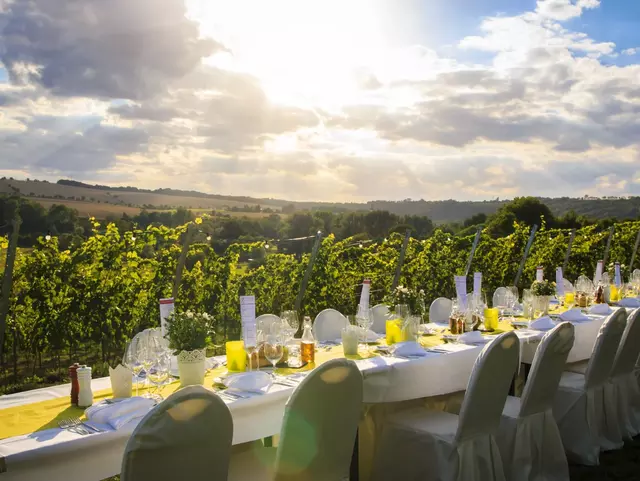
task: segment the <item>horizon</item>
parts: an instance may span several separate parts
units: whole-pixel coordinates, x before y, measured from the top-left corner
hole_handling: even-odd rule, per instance
[[[55,181],[64,177],[86,183],[154,189],[165,188],[297,202],[358,203],[405,200],[478,202],[527,196],[546,198],[619,197],[640,196],[640,4],[616,0],[409,0],[401,6],[391,0],[318,1],[198,0],[86,0],[82,10],[63,0],[52,10],[46,0],[0,0],[0,176]]]

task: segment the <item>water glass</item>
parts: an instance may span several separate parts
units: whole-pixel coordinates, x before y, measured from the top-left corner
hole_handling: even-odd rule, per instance
[[[288,340],[286,344],[287,354],[287,365],[292,368],[299,368],[303,365],[301,357],[301,344],[300,339],[293,338]]]
[[[406,341],[417,341],[419,338],[420,316],[409,316],[405,321],[403,327],[403,339]]]
[[[342,329],[342,343],[343,349],[345,356],[353,355],[357,355],[358,347],[358,337],[359,332],[355,327],[350,325]]]
[[[138,359],[137,348],[137,344],[139,339],[136,335],[132,340],[127,346],[123,359],[123,365],[129,369],[133,373],[136,385],[136,396],[138,396],[139,388],[139,378],[140,374],[143,369],[142,362]]]
[[[274,334],[267,336],[264,346],[265,357],[272,365],[275,371],[275,366],[282,358],[284,354],[283,344],[280,336]]]

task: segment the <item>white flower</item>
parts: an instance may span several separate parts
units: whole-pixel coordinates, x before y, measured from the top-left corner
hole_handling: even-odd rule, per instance
[[[190,319],[192,319],[194,316],[193,312],[189,311],[186,312],[186,317]]]

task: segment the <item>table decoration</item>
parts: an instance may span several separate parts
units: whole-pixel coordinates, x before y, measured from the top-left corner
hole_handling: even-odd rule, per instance
[[[206,313],[187,311],[180,313],[175,311],[168,316],[166,327],[169,346],[177,357],[181,386],[196,385],[202,385],[204,381],[205,371],[206,345],[213,333],[212,327],[213,317]]]
[[[534,299],[534,311],[544,315],[548,314],[549,310],[550,299],[555,293],[555,283],[544,281],[537,281],[533,282],[531,289]]]
[[[132,395],[132,371],[121,364],[119,364],[114,368],[109,367],[109,373],[113,394],[115,398],[130,398]]]

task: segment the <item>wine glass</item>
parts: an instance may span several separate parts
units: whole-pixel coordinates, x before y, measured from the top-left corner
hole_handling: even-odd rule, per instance
[[[143,369],[143,365],[137,356],[137,345],[139,340],[139,336],[135,336],[127,345],[123,359],[123,365],[129,369],[133,373],[136,385],[136,396],[138,396],[139,384],[139,378],[140,374]]]
[[[145,387],[149,388],[148,387],[148,377],[149,371],[155,359],[155,353],[151,347],[150,336],[149,330],[143,330],[139,335],[140,337],[136,347],[138,361],[139,360],[144,368],[142,369],[145,373]]]
[[[157,397],[161,401],[163,398],[159,393],[161,386],[165,384],[169,377],[170,365],[170,358],[166,353],[157,358],[149,369],[148,378],[151,383],[156,387],[153,393],[153,397]]]
[[[370,352],[369,351],[369,347],[367,341],[367,337],[368,331],[373,323],[373,319],[369,308],[359,304],[358,309],[356,316],[356,322],[360,328],[366,353]]]
[[[271,375],[275,375],[276,364],[282,359],[283,355],[283,345],[281,336],[276,334],[271,334],[266,337],[264,347],[265,357],[272,365],[275,372]]]

